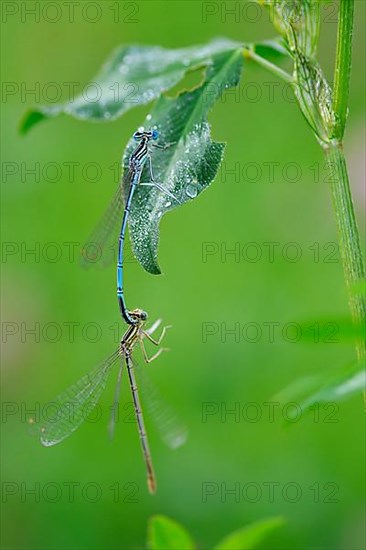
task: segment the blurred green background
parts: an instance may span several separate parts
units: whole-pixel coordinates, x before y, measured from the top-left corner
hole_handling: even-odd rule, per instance
[[[102,419],[87,424],[59,447],[44,449],[27,424],[25,410],[44,404],[109,354],[122,330],[116,301],[114,268],[84,271],[69,256],[67,243],[82,243],[100,217],[115,190],[117,178],[110,167],[118,165],[127,140],[148,113],[150,106],[134,109],[112,124],[92,124],[63,117],[40,124],[24,138],[18,134],[19,122],[28,108],[47,101],[47,83],[55,82],[68,100],[66,82],[77,82],[79,92],[116,45],[132,43],[155,44],[173,48],[204,43],[219,35],[245,42],[274,36],[268,15],[243,2],[213,2],[215,14],[207,16],[205,3],[172,1],[114,2],[76,2],[73,23],[63,2],[60,21],[50,22],[57,12],[41,12],[39,22],[24,10],[37,2],[3,2],[2,77],[14,94],[3,95],[2,139],[2,220],[3,420],[2,424],[3,548],[19,549],[105,549],[144,548],[147,519],[155,513],[167,514],[186,526],[201,548],[209,548],[228,532],[265,517],[283,515],[288,522],[261,545],[272,549],[322,548],[352,550],[363,548],[364,420],[361,396],[340,404],[329,422],[331,408],[310,415],[288,428],[283,427],[284,410],[277,406],[273,422],[266,405],[280,389],[305,375],[333,369],[355,359],[353,347],[346,343],[288,342],[280,333],[287,322],[332,321],[349,315],[341,265],[327,260],[337,237],[322,153],[294,102],[288,101],[282,83],[251,63],[245,65],[239,90],[218,102],[210,116],[214,140],[227,141],[224,170],[242,169],[240,177],[221,171],[209,190],[197,200],[165,217],[161,225],[160,260],[165,275],[151,277],[133,260],[126,267],[127,303],[147,309],[151,320],[160,317],[173,325],[165,343],[172,350],[148,368],[156,384],[190,429],[188,444],[173,453],[165,448],[147,418],[158,484],[157,496],[148,495],[136,424],[120,420],[114,442],[107,438],[108,411],[113,395],[113,380],[101,400]],[[357,214],[363,236],[364,63],[365,2],[357,0],[354,57],[346,147]],[[329,3],[324,11],[319,56],[328,77],[332,78],[337,3]],[[237,323],[243,331],[249,322],[262,330],[257,342],[224,334]],[[291,241],[302,251],[298,262],[286,261],[281,253]],[[82,173],[89,162],[99,163],[101,174],[94,183]],[[247,243],[256,243],[263,256],[256,262],[248,261]],[[249,402],[262,414],[257,422],[249,422]],[[236,246],[245,254],[240,258],[220,253]],[[218,252],[202,260],[207,243],[213,243]],[[273,343],[264,323],[278,323]],[[23,173],[38,163],[41,173],[39,178]],[[301,167],[298,181],[289,181],[294,175],[287,163]],[[126,376],[121,403],[131,402]],[[277,243],[273,262],[269,260],[267,242]],[[203,422],[207,402],[217,411]],[[40,98],[20,93],[39,86]],[[74,341],[67,335],[69,323],[76,323]],[[14,15],[5,15],[4,5],[20,8]],[[25,332],[39,323],[40,338]],[[76,163],[74,181],[69,176],[67,163]],[[203,339],[206,322],[217,332]],[[225,415],[225,409],[239,408],[242,416]],[[209,483],[214,494],[205,496],[205,483]],[[58,173],[44,168],[56,162]],[[271,499],[268,483],[277,487]],[[226,12],[238,5],[236,17]],[[319,262],[313,258],[316,246],[320,252]],[[24,251],[40,247],[36,256]],[[237,496],[224,492],[236,487]],[[75,484],[74,499],[68,491]],[[273,163],[273,179],[267,163]],[[35,488],[39,496],[26,492]]]

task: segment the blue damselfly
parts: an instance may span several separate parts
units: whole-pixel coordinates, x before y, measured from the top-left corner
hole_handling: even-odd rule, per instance
[[[154,187],[180,204],[179,200],[159,183],[155,181],[153,174],[151,158],[150,147],[165,149],[172,144],[161,145],[153,142],[158,139],[159,134],[156,128],[145,131],[144,128],[140,128],[134,133],[133,138],[138,144],[129,159],[128,168],[124,174],[122,183],[119,187],[112,203],[95,231],[90,238],[89,242],[96,244],[100,251],[106,248],[106,244],[110,242],[116,223],[120,218],[123,207],[123,188],[129,189],[126,199],[118,243],[117,270],[117,294],[120,311],[122,316],[127,323],[133,325],[136,321],[127,308],[124,296],[123,279],[123,263],[124,243],[128,218],[134,193],[138,185],[145,186]],[[148,161],[151,182],[141,182],[141,177],[143,169]]]
[[[145,337],[154,345],[159,346],[168,328],[164,327],[158,339],[154,339],[152,335],[160,324],[160,319],[149,329],[143,329],[148,315],[140,309],[135,309],[129,313],[133,319],[133,324],[127,329],[120,342],[118,349],[111,354],[106,360],[57,397],[52,403],[57,412],[54,418],[40,427],[40,442],[45,446],[52,446],[61,442],[73,433],[86,419],[92,408],[96,406],[105,388],[113,366],[120,360],[120,367],[118,373],[114,400],[109,428],[111,436],[113,435],[116,419],[116,411],[118,407],[123,367],[125,363],[127,371],[142,450],[147,472],[147,481],[148,489],[153,494],[156,490],[156,482],[146,430],[139,395],[134,369],[141,370],[131,356],[136,343],[140,344],[145,362],[149,363],[158,357],[166,349],[160,348],[152,357],[148,357],[144,343]],[[184,443],[186,438],[186,430],[174,417],[154,394],[154,388],[145,388],[145,396],[149,410],[164,440],[170,447],[175,448]],[[140,371],[140,383],[145,381]]]

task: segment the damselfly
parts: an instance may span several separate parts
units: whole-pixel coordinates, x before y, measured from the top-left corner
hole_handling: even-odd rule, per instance
[[[110,434],[113,435],[116,419],[116,411],[118,407],[123,367],[125,363],[127,371],[142,450],[147,472],[147,485],[151,493],[156,492],[156,481],[139,395],[135,374],[135,368],[138,364],[132,360],[132,351],[138,341],[140,345],[145,361],[149,363],[158,357],[166,349],[160,348],[152,357],[148,357],[144,343],[145,337],[154,345],[159,346],[169,327],[164,327],[159,338],[155,340],[152,335],[161,323],[159,319],[150,329],[144,330],[144,324],[148,315],[140,309],[135,309],[129,313],[133,319],[133,324],[129,326],[122,338],[118,349],[113,353],[101,364],[57,397],[53,403],[56,410],[55,418],[49,421],[40,428],[40,435],[41,443],[45,446],[52,446],[62,441],[72,434],[86,419],[92,408],[96,406],[105,387],[113,366],[120,358],[121,362],[118,374],[111,420],[109,426]],[[147,388],[145,379],[145,390],[149,411],[153,417],[163,438],[170,447],[175,448],[184,443],[186,438],[186,430],[174,417],[166,407],[162,407],[159,398],[155,395],[153,387]],[[144,378],[140,376],[140,382],[144,382]]]
[[[125,234],[132,201],[135,190],[138,185],[145,186],[154,187],[180,204],[179,200],[159,183],[155,181],[153,174],[151,158],[150,147],[165,149],[172,144],[161,145],[153,142],[158,139],[159,134],[156,128],[146,131],[140,127],[133,135],[134,140],[138,142],[137,147],[131,155],[129,159],[128,169],[123,176],[123,180],[112,203],[95,231],[88,241],[97,245],[99,251],[105,250],[107,244],[110,240],[116,222],[120,218],[123,205],[123,188],[129,189],[126,199],[118,243],[117,270],[117,294],[120,311],[122,316],[127,323],[133,325],[136,321],[127,308],[124,295],[123,280],[123,258]],[[144,166],[148,162],[151,182],[141,182],[141,177]]]

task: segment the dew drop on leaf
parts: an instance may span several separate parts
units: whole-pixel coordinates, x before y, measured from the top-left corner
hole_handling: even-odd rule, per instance
[[[185,191],[187,195],[191,198],[195,198],[197,196],[198,192],[197,186],[196,186],[192,184],[188,184]]]

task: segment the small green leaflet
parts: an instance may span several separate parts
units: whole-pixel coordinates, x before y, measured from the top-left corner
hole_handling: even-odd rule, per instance
[[[214,550],[253,550],[274,530],[284,525],[285,521],[283,517],[273,517],[252,523],[228,535],[217,544],[215,545]]]
[[[193,200],[213,181],[222,160],[225,144],[212,141],[210,137],[210,128],[206,118],[208,111],[225,90],[239,83],[243,58],[241,47],[226,51],[212,56],[212,63],[207,69],[204,84],[192,91],[182,93],[173,99],[162,96],[144,122],[144,128],[156,126],[160,134],[159,143],[171,145],[165,150],[154,150],[152,156],[153,178],[179,200],[180,204],[162,192],[152,187],[137,186],[132,204],[129,221],[130,235],[135,256],[144,268],[150,273],[157,274],[161,273],[158,261],[159,224],[163,215],[181,204]],[[126,149],[123,160],[124,171],[128,169],[128,162],[136,143],[131,139]],[[141,182],[149,182],[151,178],[146,165],[141,178]],[[124,182],[124,196],[129,192],[129,182]]]
[[[182,525],[168,517],[163,515],[156,515],[151,518],[148,525],[147,542],[147,547],[151,550],[195,550],[195,545],[190,535]]]
[[[179,523],[164,515],[158,515],[151,518],[148,525],[147,542],[147,546],[149,550],[194,550],[196,546],[188,531]],[[273,517],[251,523],[243,528],[233,532],[222,539],[219,543],[215,545],[214,550],[253,550],[272,532],[285,524],[285,519],[281,517]]]
[[[146,104],[159,97],[161,93],[171,88],[180,81],[188,70],[204,65],[210,64],[212,57],[219,53],[241,47],[239,43],[225,39],[217,39],[205,45],[176,49],[167,49],[157,46],[148,45],[142,46],[135,45],[127,46],[122,46],[113,52],[99,72],[84,88],[81,94],[65,103],[38,107],[27,113],[21,124],[21,130],[24,134],[32,127],[42,120],[54,117],[60,114],[66,114],[82,120],[99,121],[108,121],[116,119],[130,109]]]

